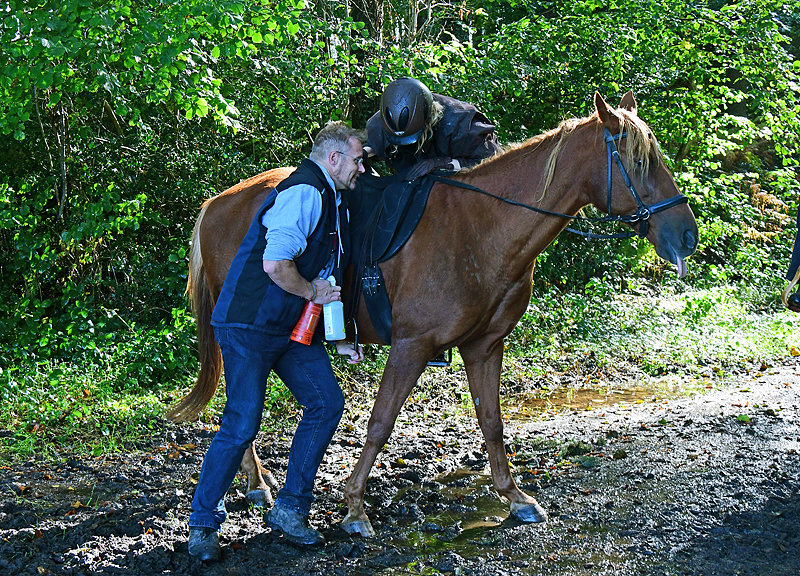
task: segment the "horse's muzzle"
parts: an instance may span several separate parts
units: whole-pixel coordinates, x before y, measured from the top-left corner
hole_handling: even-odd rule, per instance
[[[698,233],[696,225],[693,221],[691,224],[685,223],[681,226],[664,228],[658,235],[658,242],[656,246],[656,251],[659,256],[665,260],[674,264],[677,266],[677,273],[680,278],[684,277],[688,270],[685,259],[690,256],[696,251],[698,244]]]

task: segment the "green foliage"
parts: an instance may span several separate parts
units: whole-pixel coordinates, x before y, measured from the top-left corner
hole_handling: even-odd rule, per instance
[[[60,106],[76,105],[76,98],[104,106],[118,130],[121,119],[132,125],[146,126],[145,108],[151,105],[163,106],[172,113],[182,112],[186,118],[211,116],[226,125],[235,125],[236,108],[223,93],[223,83],[216,73],[216,68],[227,61],[242,61],[259,52],[259,44],[274,45],[287,41],[299,28],[295,21],[300,6],[292,0],[273,3],[230,1],[210,3],[199,0],[170,3],[130,0],[107,2],[88,0],[18,2],[10,0],[0,31],[0,40],[7,58],[2,67],[3,93],[0,102],[0,130],[21,140],[32,125],[29,120],[40,113],[39,104],[51,111]],[[41,103],[35,100],[41,94]]]
[[[414,74],[438,92],[475,103],[496,125],[501,142],[519,141],[557,126],[564,117],[593,114],[592,96],[597,90],[612,104],[630,88],[636,93],[640,116],[654,129],[679,188],[688,195],[698,221],[701,242],[684,281],[677,281],[644,239],[590,242],[564,234],[540,256],[534,276],[534,299],[508,347],[561,364],[561,353],[584,360],[598,343],[628,351],[631,361],[654,373],[675,364],[705,361],[723,349],[735,357],[784,353],[796,330],[791,320],[768,321],[757,314],[775,309],[795,231],[800,151],[800,1],[756,0],[713,2],[475,0],[441,3],[428,12],[428,3],[393,0],[377,3],[311,0],[241,0],[177,2],[70,0],[63,2],[9,0],[0,23],[0,273],[4,298],[0,299],[0,386],[31,389],[25,409],[15,403],[16,423],[70,422],[65,407],[46,398],[53,366],[70,366],[58,379],[90,414],[100,390],[81,400],[81,368],[114,394],[184,387],[196,369],[191,324],[184,299],[188,241],[201,201],[267,168],[295,164],[308,153],[314,133],[329,119],[344,119],[360,127],[376,109],[381,88],[397,75]],[[681,303],[673,310],[629,305],[659,292]],[[289,414],[295,408],[277,383],[270,401],[271,413]],[[358,376],[377,383],[383,355]],[[714,319],[714,329],[695,337],[688,327]],[[41,414],[60,414],[39,422],[33,405],[49,403]],[[346,381],[350,368],[337,362],[337,374]],[[643,326],[660,337],[636,339]]]
[[[178,355],[191,355],[191,334],[186,321],[182,323],[179,312],[175,321],[180,333],[176,335],[172,327],[131,333],[126,341],[116,344],[98,343],[98,356],[91,361],[59,362],[45,360],[0,371],[0,426],[15,433],[0,439],[0,443],[6,451],[23,454],[68,448],[78,452],[100,453],[128,446],[148,430],[164,411],[165,401],[151,390],[155,381],[184,381],[193,376],[185,371],[192,364]]]
[[[708,366],[726,367],[794,355],[800,347],[800,322],[793,313],[764,314],[762,304],[754,300],[752,291],[723,286],[705,290],[693,290],[678,294],[666,289],[657,297],[648,286],[632,284],[625,294],[599,279],[593,279],[584,295],[554,291],[533,298],[528,310],[513,333],[506,340],[507,357],[512,362],[509,370],[526,372],[533,376],[549,373],[560,373],[578,367],[589,370],[638,372],[657,376],[669,372],[691,373],[706,370]]]

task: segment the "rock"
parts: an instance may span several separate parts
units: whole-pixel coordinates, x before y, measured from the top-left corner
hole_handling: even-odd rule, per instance
[[[446,555],[434,563],[433,567],[441,572],[455,572],[456,568],[462,567],[464,563],[464,558],[456,553],[454,552],[448,552]]]
[[[440,532],[443,530],[441,526],[432,522],[425,522],[420,528],[421,531],[429,533],[435,533]]]

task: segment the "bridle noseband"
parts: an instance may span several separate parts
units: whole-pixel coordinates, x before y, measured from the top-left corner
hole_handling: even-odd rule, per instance
[[[651,215],[684,203],[688,203],[688,199],[685,195],[680,194],[651,205],[645,205],[640,196],[634,187],[622,162],[615,142],[627,137],[627,133],[612,135],[608,129],[604,127],[605,138],[608,154],[607,187],[607,200],[608,218],[615,217],[611,213],[612,187],[612,159],[617,166],[626,185],[637,203],[638,208],[633,215],[617,215],[614,220],[632,225],[639,221],[640,225],[638,233],[632,233],[631,236],[636,235],[640,237],[645,237],[649,228],[649,219]]]
[[[621,222],[632,226],[638,222],[640,226],[638,232],[632,231],[615,234],[598,234],[567,228],[565,230],[589,239],[609,239],[639,237],[645,237],[649,229],[649,219],[651,215],[688,202],[688,198],[680,193],[672,197],[650,205],[645,204],[634,187],[622,162],[615,142],[627,137],[627,133],[612,135],[608,129],[604,127],[605,139],[608,153],[607,182],[607,215],[600,218],[588,218],[580,216],[571,216],[567,214],[546,210],[490,193],[477,187],[456,180],[430,173],[431,178],[439,182],[478,192],[509,204],[525,208],[538,213],[574,220],[596,223]],[[611,214],[612,184],[612,159],[617,166],[626,185],[639,206],[634,214],[626,215]]]

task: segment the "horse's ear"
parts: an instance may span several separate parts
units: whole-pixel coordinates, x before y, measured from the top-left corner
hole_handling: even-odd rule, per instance
[[[602,123],[607,126],[611,123],[612,114],[608,106],[605,101],[600,94],[596,92],[594,97],[594,101],[598,116]]]
[[[636,116],[637,112],[637,105],[633,94],[630,90],[622,97],[619,108],[625,109],[629,111]]]

